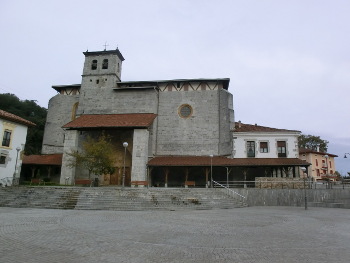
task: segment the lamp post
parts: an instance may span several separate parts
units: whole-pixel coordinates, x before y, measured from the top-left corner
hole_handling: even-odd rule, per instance
[[[226,185],[228,189],[229,187],[229,168],[227,167],[225,167],[227,171],[227,185]]]
[[[15,167],[13,177],[12,185],[16,184],[15,183],[16,177],[17,164],[18,160],[18,156],[19,152],[21,149],[22,148],[18,147],[16,149],[17,152],[16,157]]]
[[[212,189],[213,187],[213,182],[212,169],[212,163],[213,155],[212,154],[210,155],[209,156],[211,160],[211,183],[210,184]]]
[[[123,143],[124,151],[124,160],[123,171],[122,184],[122,188],[124,188],[125,184],[125,171],[126,155],[126,151],[128,144],[129,143],[125,142]]]
[[[328,160],[329,156],[328,155],[324,155],[325,161],[325,165],[326,175],[325,175],[327,179],[327,181],[326,188],[330,189],[330,181],[329,181],[330,179],[328,177]]]
[[[306,187],[306,178],[305,173],[306,175],[305,171],[306,173],[306,168],[304,167],[299,168],[303,171],[304,185],[304,194],[305,210],[307,210],[307,202]]]

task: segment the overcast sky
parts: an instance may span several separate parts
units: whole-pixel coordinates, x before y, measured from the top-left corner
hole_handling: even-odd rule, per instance
[[[1,34],[0,93],[13,93],[21,99],[36,100],[42,107],[47,107],[49,99],[56,94],[51,85],[80,84],[84,58],[83,51],[103,51],[105,41],[108,49],[119,48],[124,57],[122,80],[157,80],[191,78],[230,78],[230,91],[234,97],[235,118],[245,123],[288,129],[299,130],[306,134],[318,135],[329,141],[329,152],[340,156],[336,160],[337,170],[343,173],[350,172],[350,159],[343,158],[345,152],[350,153],[350,15],[350,0],[212,0],[146,0],[109,1],[105,0],[49,0],[0,0],[0,30]]]

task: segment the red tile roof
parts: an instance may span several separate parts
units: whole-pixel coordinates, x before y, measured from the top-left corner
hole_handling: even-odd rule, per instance
[[[0,110],[0,118],[3,119],[5,119],[14,122],[26,125],[27,126],[37,126],[34,123],[20,117],[16,115],[10,113],[3,110]]]
[[[137,114],[105,114],[87,115],[83,115],[68,123],[63,126],[63,128],[75,129],[84,128],[106,128],[129,127],[149,127],[157,116],[156,114],[148,113],[139,113]]]
[[[23,161],[22,159],[22,164],[27,164],[46,165],[62,165],[62,154],[50,154],[46,155],[34,155],[24,156]]]
[[[323,155],[327,155],[331,157],[338,157],[337,155],[324,152],[321,152],[310,149],[300,148],[299,150],[299,154],[312,153],[321,155],[325,156]]]
[[[299,132],[301,131],[293,130],[281,129],[273,128],[262,126],[260,126],[256,124],[255,125],[240,123],[242,122],[235,122],[235,128],[234,132]]]
[[[300,159],[296,158],[230,158],[219,156],[214,156],[211,161],[211,157],[207,156],[158,156],[160,157],[155,157],[148,162],[148,166],[210,166],[212,161],[212,166],[291,166],[310,165],[310,164]]]

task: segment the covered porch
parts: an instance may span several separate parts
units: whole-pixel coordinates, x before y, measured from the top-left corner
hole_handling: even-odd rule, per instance
[[[300,178],[300,167],[308,167],[310,164],[300,159],[296,158],[229,158],[221,156],[161,156],[152,158],[148,163],[148,174],[150,186],[157,187],[211,187],[214,181],[229,187],[255,187],[255,181],[257,177],[284,178]]]
[[[25,182],[32,182],[33,179],[44,180],[42,181],[48,182],[59,183],[62,161],[62,154],[49,154],[45,155],[34,155],[24,156],[22,162],[22,167],[20,177],[20,183]]]

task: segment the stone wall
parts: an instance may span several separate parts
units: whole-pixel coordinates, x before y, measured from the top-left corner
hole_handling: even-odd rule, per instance
[[[255,188],[266,189],[304,189],[304,184],[304,180],[300,178],[291,178],[271,177],[256,177],[255,180]],[[306,188],[309,188],[309,184],[307,182],[305,185]]]
[[[211,89],[209,88],[197,90],[180,91],[167,89],[160,92],[158,117],[157,144],[156,154],[161,155],[204,155],[215,154],[213,155],[225,154],[229,155],[231,152],[231,139],[229,130],[230,126],[229,119],[229,111],[227,103],[228,95],[224,92],[223,99],[226,105],[220,105],[220,95],[223,91],[217,87]],[[186,119],[179,116],[180,105],[189,104],[192,109],[192,115]],[[219,147],[223,147],[222,151]]]
[[[304,206],[305,198],[305,189],[255,189],[249,188],[241,189],[232,189],[236,192],[246,197],[245,202],[250,206]],[[323,202],[329,200],[340,200],[344,203],[346,208],[350,208],[350,189],[306,189],[307,199],[308,203],[313,202]]]
[[[74,104],[78,102],[79,98],[79,95],[63,95],[59,94],[50,99],[49,104],[49,109],[47,115],[44,133],[42,148],[42,154],[46,154],[63,153],[64,135],[64,131],[61,127],[66,124],[72,120],[72,112]]]

